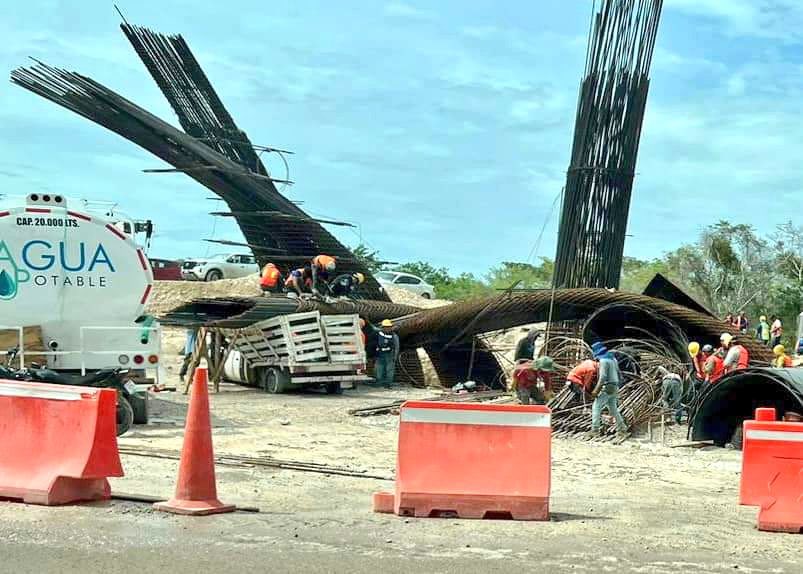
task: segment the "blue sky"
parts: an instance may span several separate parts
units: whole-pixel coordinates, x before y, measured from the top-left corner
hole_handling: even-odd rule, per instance
[[[482,272],[500,261],[554,256],[558,211],[551,208],[565,178],[591,9],[591,0],[489,1],[271,1],[229,0],[225,2],[118,0],[129,21],[167,33],[183,33],[234,118],[255,143],[294,150],[289,175],[296,183],[287,194],[312,214],[354,222],[360,231],[331,230],[351,247],[363,240],[388,260],[403,261],[422,259],[460,271]],[[667,0],[659,33],[631,212],[626,254],[643,258],[657,256],[695,238],[704,225],[721,218],[750,223],[765,231],[797,215],[803,136],[801,106],[803,99],[803,3],[793,0]],[[239,239],[236,227],[206,214],[217,206],[209,191],[180,174],[152,175],[140,171],[165,164],[128,141],[8,82],[0,87],[0,193],[21,194],[49,190],[72,197],[114,200],[135,217],[155,219],[157,230],[152,255],[185,258],[208,253],[203,238]],[[0,7],[0,68],[6,74],[32,57],[93,77],[164,119],[177,124],[171,109],[123,36],[111,1],[30,0]],[[269,165],[281,177],[284,170],[275,162]]]

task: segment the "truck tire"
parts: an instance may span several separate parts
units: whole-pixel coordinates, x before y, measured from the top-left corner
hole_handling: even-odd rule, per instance
[[[116,416],[116,424],[117,428],[116,432],[116,436],[121,436],[129,430],[133,424],[134,416],[133,408],[125,397],[118,393],[117,399]]]
[[[425,292],[426,293],[422,293],[421,297],[428,300],[431,299],[431,298],[430,294]]]
[[[325,388],[327,394],[342,394],[343,390],[340,382],[338,381],[326,383]]]
[[[211,282],[221,280],[223,277],[222,271],[215,269],[209,271],[206,275],[205,279],[207,282]]]
[[[289,378],[286,372],[280,369],[274,368],[266,368],[261,370],[260,375],[260,386],[267,392],[273,394],[280,394],[286,391],[289,386]]]

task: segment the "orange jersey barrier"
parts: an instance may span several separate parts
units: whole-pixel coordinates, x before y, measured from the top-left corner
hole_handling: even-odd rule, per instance
[[[401,406],[395,493],[377,493],[374,497],[374,511],[391,512],[403,516],[456,516],[462,518],[511,518],[521,520],[548,520],[551,471],[551,411],[545,406],[523,406],[420,402],[408,402]]]
[[[110,488],[106,477],[123,475],[116,439],[116,391],[112,389],[91,389],[84,387],[10,381],[1,380],[0,385],[0,498],[20,499],[26,503],[50,505],[110,498]]]
[[[761,408],[756,410],[756,420],[744,421],[742,471],[740,487],[740,504],[761,507],[758,519],[759,530],[794,532],[803,532],[803,423],[776,421],[775,408]]]

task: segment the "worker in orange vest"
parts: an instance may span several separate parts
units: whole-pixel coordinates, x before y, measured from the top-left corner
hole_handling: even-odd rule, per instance
[[[573,368],[567,375],[565,386],[570,387],[572,391],[575,395],[581,396],[583,391],[590,394],[594,387],[598,375],[599,363],[590,359],[586,359]]]
[[[703,347],[702,352],[705,357],[705,360],[703,369],[705,377],[704,380],[710,384],[714,384],[718,382],[724,374],[724,351],[720,350],[715,353],[712,346],[707,344]]]
[[[260,286],[263,293],[281,293],[284,285],[282,274],[275,264],[271,263],[267,263],[262,269],[260,281]]]
[[[327,255],[317,255],[311,261],[310,265],[312,277],[312,293],[320,296],[324,296],[328,295],[330,291],[328,281],[330,274],[334,272],[336,268],[336,263],[335,258]]]
[[[734,337],[729,333],[723,333],[720,338],[723,347],[726,351],[726,355],[724,361],[725,373],[747,368],[749,364],[749,353],[745,347],[738,343],[734,343]]]
[[[774,367],[779,368],[789,368],[793,367],[793,363],[792,358],[786,355],[784,346],[778,343],[773,349],[773,354],[776,356],[772,363]]]

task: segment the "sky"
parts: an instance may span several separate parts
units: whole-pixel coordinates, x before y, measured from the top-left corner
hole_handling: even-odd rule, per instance
[[[295,183],[285,194],[315,216],[351,222],[357,229],[329,228],[346,245],[366,244],[390,261],[425,260],[456,272],[482,273],[501,261],[537,261],[539,257],[554,257],[559,209],[556,204],[568,167],[578,88],[584,64],[592,0],[541,0],[537,2],[478,0],[275,1],[117,0],[129,23],[184,36],[231,114],[255,144],[291,150],[289,176]],[[705,225],[723,219],[751,224],[764,234],[788,219],[799,223],[800,169],[803,156],[803,3],[796,0],[666,0],[651,72],[651,84],[638,161],[625,255],[651,259],[695,239]],[[169,166],[130,142],[9,82],[0,84],[0,193],[16,196],[46,190],[74,198],[111,201],[135,218],[154,220],[157,229],[150,255],[176,259],[221,252],[203,238],[242,240],[234,223],[207,214],[220,208],[205,188],[181,174],[145,174],[142,170]],[[1,3],[0,12],[0,68],[5,74],[36,59],[87,75],[178,127],[172,110],[119,29],[119,18],[110,1],[27,0]],[[285,178],[284,166],[274,157],[267,164],[276,178]]]

